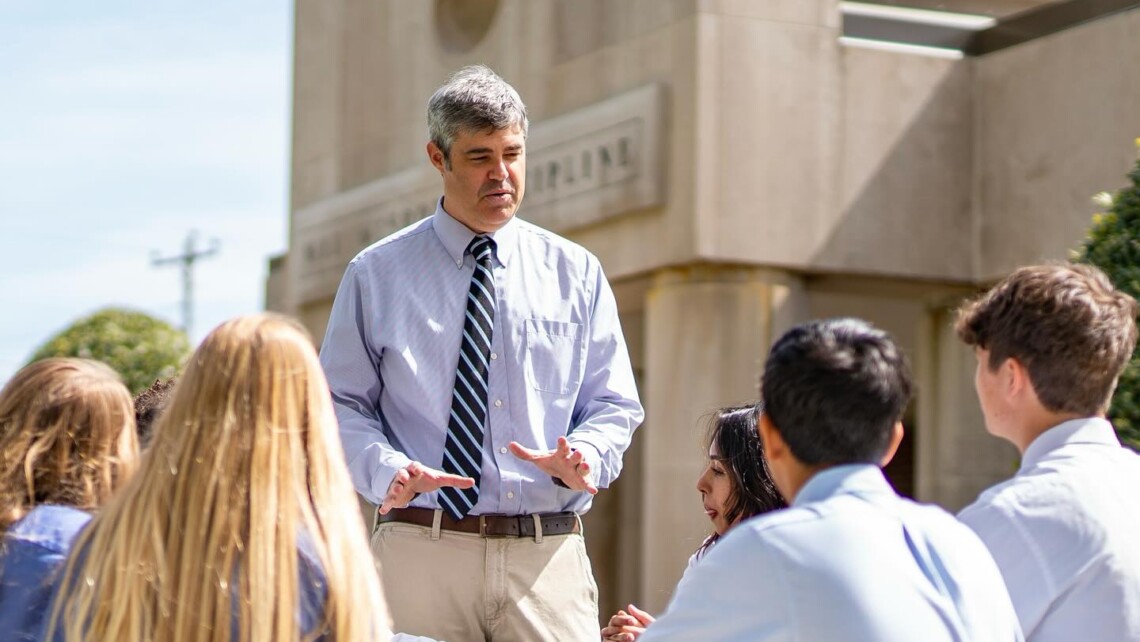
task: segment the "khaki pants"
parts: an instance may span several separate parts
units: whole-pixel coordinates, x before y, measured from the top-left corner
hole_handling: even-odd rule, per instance
[[[486,538],[472,534],[433,530],[429,527],[391,522],[377,525],[372,537],[372,552],[380,566],[384,589],[396,632],[425,636],[447,642],[561,642],[593,641],[599,639],[597,590],[581,533],[529,538]]]

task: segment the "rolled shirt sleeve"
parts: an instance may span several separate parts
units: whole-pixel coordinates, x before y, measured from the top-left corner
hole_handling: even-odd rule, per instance
[[[598,265],[594,286],[596,295],[592,312],[583,381],[573,413],[574,428],[567,440],[581,452],[594,474],[594,483],[600,488],[608,487],[621,473],[623,454],[630,444],[634,431],[644,418],[644,412],[639,400],[628,351],[620,325],[615,298],[602,269]]]

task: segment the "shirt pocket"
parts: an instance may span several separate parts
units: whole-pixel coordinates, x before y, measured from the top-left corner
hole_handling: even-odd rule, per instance
[[[572,394],[580,387],[584,347],[584,328],[582,324],[536,319],[527,319],[526,324],[525,377],[530,385],[537,390],[562,395]]]

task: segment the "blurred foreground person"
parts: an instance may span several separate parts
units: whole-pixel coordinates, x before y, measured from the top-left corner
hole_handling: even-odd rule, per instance
[[[58,641],[285,642],[304,640],[372,641],[389,639],[388,616],[343,459],[327,385],[312,345],[303,330],[291,321],[271,315],[255,315],[226,322],[211,333],[194,353],[157,425],[151,447],[136,476],[78,538],[65,571],[53,616],[53,639]]]
[[[728,530],[747,519],[786,506],[767,470],[758,431],[758,420],[763,408],[761,403],[719,409],[712,420],[708,438],[708,462],[696,485],[705,512],[712,524],[713,531],[689,559],[686,572],[694,566]],[[652,615],[631,604],[627,608],[613,615],[601,633],[606,642],[634,642],[655,619]]]
[[[956,330],[960,338],[975,349],[977,364],[975,383],[988,432],[1012,442],[1023,456],[1015,477],[989,489],[958,515],[988,546],[1001,571],[1028,640],[1036,642],[1083,640],[1140,641],[1140,505],[1135,494],[1140,485],[1140,457],[1122,446],[1112,426],[1105,418],[1118,378],[1131,357],[1137,340],[1136,301],[1114,288],[1105,275],[1094,267],[1082,265],[1048,265],[1020,268],[983,296],[960,309]]]
[[[666,613],[647,629],[641,640],[706,640],[753,642],[768,640],[942,642],[1009,642],[1022,639],[1014,611],[996,565],[977,536],[940,508],[920,505],[896,495],[879,467],[891,458],[903,436],[901,418],[911,396],[911,378],[905,358],[887,334],[856,318],[811,322],[793,328],[773,345],[765,365],[761,390],[766,409],[760,419],[760,434],[772,479],[791,506],[738,525],[684,576]]]
[[[0,392],[0,598],[0,641],[35,640],[46,618],[55,576],[78,532],[132,473],[136,464],[137,450],[131,396],[118,375],[104,364],[84,359],[52,358],[35,362],[19,371]]]

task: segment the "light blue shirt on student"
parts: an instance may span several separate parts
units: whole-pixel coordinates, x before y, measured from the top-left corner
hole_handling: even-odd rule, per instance
[[[50,615],[51,599],[56,586],[58,575],[76,536],[92,518],[87,512],[71,507],[55,505],[38,505],[21,519],[10,526],[0,542],[0,642],[26,642],[39,639]]]
[[[1061,423],[1038,436],[1027,448],[1016,476],[983,492],[976,502],[962,511],[958,517],[980,535],[1000,568],[1029,642],[1067,642],[1077,640],[1140,641],[1140,503],[1135,495],[1140,487],[1140,456],[1122,446],[1111,424],[1102,418],[1084,418]]]
[[[493,266],[496,305],[489,372],[488,417],[484,437],[479,499],[470,514],[521,514],[589,509],[591,495],[556,486],[549,476],[511,454],[506,445],[513,440],[533,449],[553,449],[562,435],[583,453],[598,487],[608,486],[620,473],[623,453],[643,416],[613,294],[597,258],[580,246],[515,217],[491,236],[496,244]],[[358,491],[371,502],[380,504],[396,472],[413,460],[441,469],[465,310],[474,263],[466,249],[475,234],[444,211],[441,201],[433,215],[366,248],[349,264],[335,299],[320,357],[330,384],[351,476]],[[410,505],[438,509],[437,492],[419,495]]]
[[[899,498],[875,465],[844,465],[823,470],[811,478],[796,497],[792,507],[757,517],[733,528],[709,553],[685,574],[666,613],[648,628],[641,640],[716,640],[724,642],[798,641],[955,642],[1010,642],[1023,639],[998,569],[978,537],[943,510]]]

